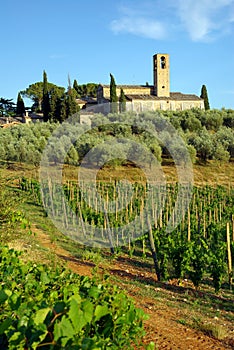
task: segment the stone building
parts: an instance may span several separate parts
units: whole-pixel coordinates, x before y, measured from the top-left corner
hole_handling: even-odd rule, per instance
[[[184,110],[194,108],[204,109],[204,100],[193,94],[184,94],[180,92],[170,92],[170,71],[169,54],[162,54],[158,53],[153,56],[153,85],[117,85],[116,89],[117,95],[119,98],[121,89],[123,89],[126,99],[126,110],[139,112],[157,110]],[[97,91],[97,103],[102,104],[110,102],[110,85],[103,85],[99,84]]]

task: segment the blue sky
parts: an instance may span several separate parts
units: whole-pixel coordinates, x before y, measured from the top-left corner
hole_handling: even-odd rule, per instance
[[[144,84],[147,80],[151,85],[153,81],[152,56],[156,53],[170,53],[171,90],[200,95],[202,83],[207,86],[211,108],[234,108],[234,7],[234,0],[128,0],[124,1],[102,0],[49,0],[31,1],[6,0],[1,2],[0,20],[1,40],[0,97],[16,99],[18,92],[34,82],[41,81],[43,70],[47,71],[48,81],[66,87],[68,86],[68,73],[72,82],[76,78],[79,84],[90,82],[109,84],[109,73],[114,75],[117,84]]]

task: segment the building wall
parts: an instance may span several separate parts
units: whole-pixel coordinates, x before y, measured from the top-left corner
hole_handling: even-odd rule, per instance
[[[137,88],[131,87],[123,87],[124,94],[127,95],[150,95],[151,93],[151,88],[149,87],[135,87]],[[110,87],[103,87],[103,97],[109,99],[110,97]],[[121,87],[120,89],[117,85],[116,89],[116,93],[118,97],[120,97]]]
[[[126,105],[126,110],[129,111],[134,111],[138,113],[146,111],[167,110],[176,110],[180,111],[189,109],[194,108],[204,109],[204,102],[200,100],[180,101],[182,100],[156,100],[152,101],[136,100],[135,99],[131,102],[127,102]]]

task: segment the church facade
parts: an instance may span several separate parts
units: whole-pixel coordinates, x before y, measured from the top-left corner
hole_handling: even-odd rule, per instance
[[[153,85],[117,85],[116,90],[117,96],[120,96],[121,89],[123,89],[126,99],[126,111],[132,111],[139,112],[161,110],[185,110],[195,108],[204,109],[204,100],[193,94],[186,94],[179,92],[170,92],[170,69],[169,54],[162,54],[158,53],[153,56]],[[97,91],[97,103],[101,104],[110,103],[110,85],[105,85],[99,84]]]

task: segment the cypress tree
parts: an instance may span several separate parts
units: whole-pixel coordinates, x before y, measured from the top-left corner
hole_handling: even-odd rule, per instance
[[[69,117],[77,112],[79,108],[77,102],[76,103],[77,91],[73,88],[71,87],[70,78],[68,75],[68,87],[66,100],[67,112],[67,117]]]
[[[204,98],[204,104],[205,110],[209,110],[210,108],[208,96],[207,90],[205,85],[202,85],[201,94],[200,96],[203,100]]]
[[[115,80],[112,74],[110,74],[110,95],[111,111],[112,113],[117,112],[118,112],[117,104],[118,100],[117,94],[116,91],[116,85]]]
[[[20,93],[18,93],[17,101],[16,112],[17,116],[21,116],[25,115],[25,107],[24,102],[22,98]]]
[[[68,76],[68,91],[71,90],[72,86],[71,88],[71,81],[69,73]]]
[[[65,94],[61,97],[59,105],[59,121],[62,122],[67,118],[67,111],[66,100],[66,96]]]
[[[119,101],[120,103],[119,108],[120,112],[125,112],[126,110],[126,99],[123,89],[121,88]]]
[[[79,86],[77,80],[75,79],[73,83],[73,88],[76,92],[77,93],[77,97],[80,97],[79,90]]]
[[[50,92],[50,109],[48,115],[48,119],[52,121],[59,121],[60,119],[60,99],[56,90],[57,89],[52,89]]]
[[[43,96],[42,105],[42,109],[44,120],[44,121],[48,121],[50,109],[50,103],[48,87],[47,75],[45,71],[43,71]]]
[[[73,94],[71,90],[70,89],[70,93],[68,92],[66,100],[67,112],[67,117],[69,117],[74,114],[78,111],[78,106],[76,102],[76,100],[74,96],[74,92]]]

